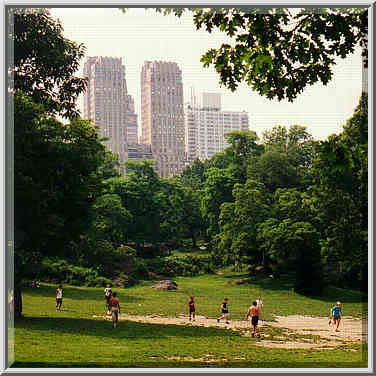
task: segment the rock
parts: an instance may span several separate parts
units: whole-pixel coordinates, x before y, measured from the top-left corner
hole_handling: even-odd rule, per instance
[[[162,290],[177,290],[178,285],[173,281],[169,280],[161,280],[163,281],[159,281],[156,285],[152,286],[153,289]]]

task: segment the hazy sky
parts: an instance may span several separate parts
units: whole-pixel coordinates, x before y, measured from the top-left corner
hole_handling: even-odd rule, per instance
[[[361,93],[362,81],[361,54],[360,49],[345,60],[339,59],[334,71],[334,79],[326,86],[318,84],[307,88],[292,104],[287,101],[269,100],[252,91],[248,86],[242,84],[235,93],[219,85],[219,76],[213,68],[204,68],[200,60],[201,55],[210,48],[219,47],[225,40],[224,34],[219,32],[209,34],[205,31],[196,31],[191,16],[187,14],[180,19],[174,16],[164,16],[151,9],[129,9],[126,14],[115,8],[51,8],[51,14],[62,21],[65,36],[85,45],[87,56],[102,56],[121,57],[125,66],[128,91],[135,100],[140,126],[140,76],[143,63],[147,60],[176,61],[182,71],[185,103],[189,100],[190,87],[194,86],[197,94],[203,91],[222,93],[222,108],[226,110],[245,111],[249,112],[250,126],[261,137],[264,130],[269,129],[278,124],[289,126],[294,124],[305,125],[310,133],[317,139],[325,139],[329,134],[341,132],[346,120],[351,116],[358,102]]]

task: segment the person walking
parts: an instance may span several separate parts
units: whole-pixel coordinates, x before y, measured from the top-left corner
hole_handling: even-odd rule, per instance
[[[118,297],[117,299],[117,293],[113,291],[111,299],[109,301],[109,309],[111,313],[112,317],[112,327],[114,328],[117,326],[118,322],[118,315],[120,312],[120,301]]]
[[[248,319],[251,318],[251,324],[253,327],[253,331],[252,336],[253,338],[256,334],[259,339],[260,337],[260,335],[258,329],[259,314],[259,310],[257,306],[257,301],[254,301],[247,311],[246,320],[250,320]]]
[[[189,312],[189,321],[195,321],[195,303],[194,298],[195,297],[191,296],[188,302]]]
[[[110,286],[110,284],[107,284],[105,289],[104,290],[104,296],[106,301],[106,305],[107,313],[110,314],[109,302],[112,296],[112,290]]]
[[[228,298],[224,298],[224,300],[222,304],[221,303],[221,308],[222,316],[218,318],[217,319],[218,324],[222,318],[226,320],[226,324],[230,324],[229,319],[229,307],[228,303],[229,299]]]
[[[61,310],[62,303],[63,297],[63,292],[62,285],[59,285],[57,289],[56,290],[56,310]]]
[[[337,332],[340,330],[338,329],[341,319],[341,311],[342,307],[341,306],[341,302],[338,301],[334,307],[333,306],[331,310],[332,316],[332,322],[334,327],[335,325],[335,331]]]
[[[259,296],[256,300],[257,306],[259,313],[259,320],[262,320],[263,303],[261,296]]]

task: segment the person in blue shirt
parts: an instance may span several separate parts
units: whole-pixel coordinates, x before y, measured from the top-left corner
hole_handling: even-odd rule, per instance
[[[340,331],[338,329],[341,319],[341,302],[337,302],[335,306],[331,309],[332,315],[332,322],[336,329],[335,330],[336,332]]]

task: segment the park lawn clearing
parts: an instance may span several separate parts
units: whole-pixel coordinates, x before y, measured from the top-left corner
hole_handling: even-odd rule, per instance
[[[62,311],[55,311],[55,286],[43,285],[41,289],[25,289],[23,293],[24,318],[15,321],[15,362],[13,367],[40,367],[171,368],[175,367],[256,368],[367,368],[367,344],[360,341],[345,341],[329,347],[285,348],[263,346],[269,341],[275,344],[299,342],[309,344],[323,340],[321,335],[314,331],[310,333],[289,329],[285,322],[278,324],[281,317],[297,315],[310,311],[313,317],[325,320],[328,329],[328,310],[338,298],[342,301],[345,315],[359,319],[364,317],[364,307],[359,293],[339,290],[331,291],[321,299],[303,297],[285,288],[284,281],[255,280],[250,284],[229,284],[230,280],[242,278],[238,273],[225,273],[221,275],[207,275],[173,279],[179,284],[178,291],[160,291],[150,288],[154,284],[149,281],[127,289],[116,288],[121,304],[121,321],[116,329],[111,329],[111,322],[103,317],[105,309],[102,288],[64,286],[64,297]],[[252,299],[261,293],[265,306],[265,320],[261,326],[262,339],[251,338],[249,324],[244,321],[246,311]],[[229,297],[232,330],[224,330],[227,324],[215,322],[223,297]],[[187,324],[187,303],[190,294],[196,297],[197,323]],[[200,325],[200,320],[209,320],[214,326]],[[136,316],[148,316],[152,321],[144,322]],[[244,328],[236,328],[235,322],[243,323]],[[307,321],[300,329],[307,329]],[[334,293],[337,298],[333,300],[330,295]],[[183,320],[181,325],[174,320]]]

